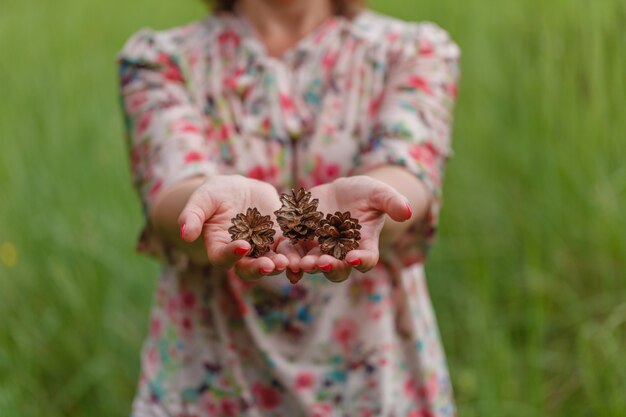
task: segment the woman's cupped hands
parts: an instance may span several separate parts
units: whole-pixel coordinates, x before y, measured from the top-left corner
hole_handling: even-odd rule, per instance
[[[365,273],[378,263],[379,256],[380,236],[387,216],[396,221],[407,221],[411,216],[411,210],[407,199],[387,183],[365,176],[357,176],[340,178],[332,182],[314,187],[309,190],[314,198],[319,200],[318,208],[322,213],[349,212],[361,224],[359,248],[349,251],[342,261],[322,252],[316,238],[294,244],[282,234],[273,213],[281,207],[279,193],[274,186],[264,182],[237,175],[225,175],[208,178],[191,196],[179,217],[182,240],[192,242],[201,237],[204,241],[208,262],[215,267],[227,269],[234,268],[237,275],[246,280],[258,279],[264,276],[276,275],[285,271],[290,281],[295,284],[306,273],[323,273],[330,281],[341,282],[348,278],[353,268]],[[233,240],[228,230],[232,225],[232,219],[239,213],[243,213],[255,206],[262,215],[271,215],[276,233],[269,252],[257,258],[247,256],[252,250],[251,244],[245,240]]]

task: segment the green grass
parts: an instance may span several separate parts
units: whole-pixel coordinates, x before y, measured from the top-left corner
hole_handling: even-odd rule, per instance
[[[455,129],[455,156],[449,165],[440,238],[428,267],[431,290],[448,356],[461,416],[626,416],[626,163],[626,25],[626,3],[622,0],[433,1],[375,1],[374,7],[405,18],[434,20],[449,30],[463,49],[463,79]],[[201,4],[190,2],[69,1],[33,2],[3,0],[0,18],[0,243],[0,369],[0,415],[5,416],[127,416],[138,373],[138,357],[158,265],[132,252],[141,217],[139,206],[130,185],[117,99],[115,54],[129,35],[143,26],[162,28],[186,22],[204,14]],[[10,260],[10,244],[17,252],[17,263],[12,267],[2,263]]]

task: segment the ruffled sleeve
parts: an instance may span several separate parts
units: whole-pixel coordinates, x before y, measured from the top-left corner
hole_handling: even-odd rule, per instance
[[[183,70],[184,57],[179,56],[167,35],[144,29],[129,39],[118,57],[122,107],[124,112],[128,146],[134,183],[146,207],[150,206],[158,192],[168,185],[185,178],[197,175],[210,175],[214,173],[216,164],[211,158],[206,139],[207,122],[198,103],[194,102],[191,92],[192,88]]]
[[[397,243],[390,256],[399,257],[402,264],[407,265],[422,261],[434,236],[441,202],[441,187],[445,163],[451,155],[451,138],[452,114],[455,101],[459,76],[459,64],[460,52],[458,47],[444,30],[430,22],[412,26],[400,38],[398,46],[388,57],[389,72],[383,94],[375,99],[373,106],[377,109],[371,134],[360,155],[359,171],[364,172],[385,164],[401,165],[418,177],[432,194],[432,204],[425,221],[406,233]]]
[[[158,193],[169,185],[185,178],[200,175],[210,176],[216,172],[216,164],[209,150],[206,138],[207,122],[200,107],[191,94],[192,88],[183,69],[184,58],[177,54],[177,49],[167,34],[144,29],[130,38],[118,56],[120,89],[123,113],[125,118],[126,134],[133,181],[143,203],[147,221],[137,249],[161,258],[164,250],[154,238],[147,214]]]

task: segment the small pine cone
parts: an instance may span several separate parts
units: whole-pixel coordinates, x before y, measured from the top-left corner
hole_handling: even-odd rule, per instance
[[[319,227],[319,222],[323,217],[323,213],[317,211],[319,201],[316,199],[311,200],[311,194],[302,188],[298,191],[292,190],[291,194],[283,193],[280,198],[282,205],[280,209],[274,212],[278,223],[285,237],[289,238],[292,243],[295,244],[300,241],[314,238],[316,229]]]
[[[338,211],[334,214],[327,214],[326,218],[321,221],[319,227],[316,231],[321,251],[338,259],[344,259],[348,252],[358,248],[361,237],[359,230],[361,226],[356,218],[351,218],[351,212],[346,212],[342,213]]]
[[[244,240],[250,243],[252,248],[248,256],[257,258],[268,252],[274,241],[273,237],[276,232],[273,228],[273,224],[270,215],[262,216],[257,208],[248,208],[246,213],[240,213],[230,220],[234,224],[228,230],[231,235],[233,241],[238,240]]]

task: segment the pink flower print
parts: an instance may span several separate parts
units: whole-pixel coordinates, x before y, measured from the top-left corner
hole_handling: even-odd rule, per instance
[[[167,299],[165,309],[166,313],[168,317],[172,317],[178,313],[180,309],[180,305],[178,301],[177,297],[172,296]]]
[[[314,165],[313,171],[311,173],[313,183],[316,185],[324,184],[330,182],[338,177],[340,173],[340,169],[339,165],[331,163],[325,164],[324,161],[320,155],[316,155]]]
[[[186,154],[184,159],[185,163],[190,163],[202,161],[206,158],[205,157],[202,153],[195,151],[191,151]]]
[[[213,396],[211,395],[205,398],[203,402],[202,400],[204,411],[205,411],[207,416],[212,417],[217,417],[220,410],[218,404],[215,404],[217,403],[213,401]]]
[[[412,146],[409,150],[410,155],[417,161],[422,164],[428,167],[432,167],[436,161],[436,157],[437,153],[433,145],[427,142],[428,143],[419,144]]]
[[[197,299],[196,295],[191,292],[187,291],[184,291],[181,295],[181,303],[184,309],[187,310],[193,310],[196,305]]]
[[[131,166],[132,172],[138,172],[143,162],[145,162],[149,154],[151,147],[150,143],[151,142],[147,141],[133,147],[130,158],[131,158]]]
[[[457,84],[453,83],[450,83],[445,85],[445,87],[449,95],[453,98],[457,98],[458,94],[458,88]]]
[[[161,179],[156,179],[150,188],[149,193],[148,193],[150,198],[154,198],[156,195],[160,190],[162,188],[163,182]]]
[[[160,335],[162,328],[162,321],[157,317],[152,317],[151,321],[150,322],[150,336],[154,338],[158,337]]]
[[[184,317],[181,321],[180,325],[181,327],[181,333],[186,335],[190,335],[192,333],[193,327],[193,322],[190,317]]]
[[[416,388],[416,383],[415,378],[411,377],[412,378],[407,379],[404,384],[404,391],[406,396],[410,398],[415,398]]]
[[[372,295],[375,291],[376,285],[375,280],[368,276],[366,276],[362,278],[360,282],[362,290],[368,295]]]
[[[146,131],[150,124],[152,117],[152,113],[148,112],[141,115],[138,121],[136,129],[136,133],[137,135],[141,135]]]
[[[357,324],[353,320],[349,319],[339,319],[335,324],[333,330],[333,339],[346,348],[354,341],[357,335],[358,331]]]
[[[235,48],[239,46],[240,42],[240,38],[236,32],[232,30],[229,29],[224,31],[218,36],[218,42],[221,46],[225,46],[229,44],[232,44]]]
[[[147,99],[147,93],[142,91],[133,94],[126,98],[125,103],[128,113],[132,114],[138,112],[145,103]]]
[[[176,63],[172,60],[170,56],[164,53],[160,53],[156,58],[156,62],[160,63],[163,67],[162,73],[165,79],[176,82],[183,82],[184,80],[181,72]]]
[[[143,364],[142,368],[143,368],[147,379],[150,379],[158,373],[160,365],[160,355],[158,349],[155,347],[150,347],[148,351],[143,360]]]
[[[311,405],[310,409],[312,417],[327,417],[331,416],[333,411],[333,407],[330,404],[326,403],[316,403]]]
[[[276,166],[265,167],[258,164],[248,171],[247,176],[250,178],[261,180],[265,181],[274,178],[278,173],[278,167]]]
[[[434,417],[434,415],[430,410],[425,408],[420,408],[422,409],[417,409],[410,411],[407,415],[407,417]]]
[[[230,138],[232,129],[231,128],[228,124],[224,124],[220,127],[219,132],[219,139],[222,141],[226,141]]]
[[[238,413],[238,406],[237,402],[231,399],[227,398],[223,398],[221,401],[219,406],[220,410],[220,415],[226,417],[235,417]]]
[[[410,155],[421,165],[424,167],[432,182],[436,185],[440,185],[441,181],[440,173],[436,166],[437,162],[438,152],[430,142],[419,144],[412,146],[409,150]]]
[[[294,103],[292,99],[288,96],[282,93],[280,93],[279,98],[281,107],[285,113],[292,113],[294,109]]]
[[[420,39],[418,43],[419,53],[420,55],[425,56],[431,56],[434,52],[434,47],[432,41],[425,39]]]
[[[409,86],[417,90],[421,90],[425,92],[426,94],[431,95],[434,93],[428,81],[422,77],[418,76],[413,76],[409,78],[408,82]]]
[[[397,32],[392,32],[387,35],[387,43],[391,44],[398,40],[400,38],[400,34]]]
[[[324,54],[324,55],[322,59],[322,63],[321,64],[326,73],[330,73],[330,72],[335,65],[337,61],[338,57],[338,51],[329,51]]]
[[[304,371],[299,373],[296,377],[295,382],[295,388],[299,390],[308,389],[312,387],[314,383],[315,380],[315,376],[310,372],[309,372]]]
[[[163,73],[164,76],[167,80],[180,83],[184,83],[184,79],[182,73],[179,68],[175,65],[172,64],[167,66]]]
[[[382,104],[383,103],[384,95],[382,92],[375,97],[374,98],[370,103],[368,111],[368,116],[373,117],[377,115]]]
[[[194,123],[188,120],[182,119],[175,121],[172,125],[172,133],[198,133],[200,130],[198,126]]]
[[[279,391],[274,388],[269,386],[266,386],[260,383],[255,383],[252,387],[252,392],[254,396],[256,403],[262,408],[267,409],[271,409],[275,408],[279,405],[281,400]]]

